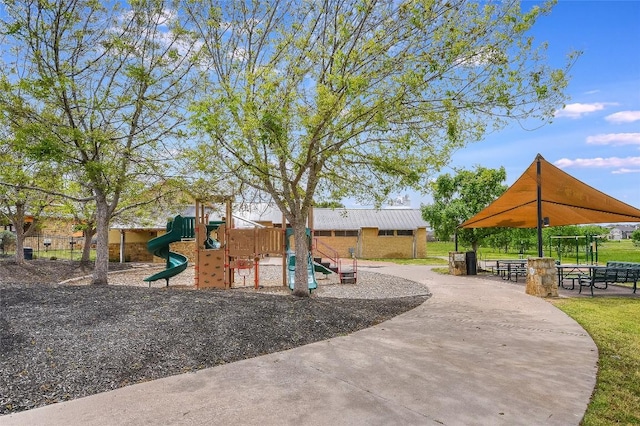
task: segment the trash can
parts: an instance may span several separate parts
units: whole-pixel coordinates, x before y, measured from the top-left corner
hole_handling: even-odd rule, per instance
[[[26,260],[32,260],[33,258],[33,248],[29,247],[23,247],[23,252],[25,261]]]
[[[476,252],[474,251],[470,251],[466,252],[466,265],[467,275],[477,275],[477,267]]]

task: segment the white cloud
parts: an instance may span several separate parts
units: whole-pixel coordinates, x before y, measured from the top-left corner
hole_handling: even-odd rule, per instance
[[[615,174],[623,174],[636,173],[640,173],[640,168],[636,169],[632,169],[622,168],[621,169],[613,171],[612,173]]]
[[[484,47],[477,51],[473,51],[460,58],[455,61],[457,65],[469,67],[476,67],[483,66],[490,63],[500,63],[506,60],[504,53],[494,48]]]
[[[599,157],[595,158],[581,158],[573,159],[563,158],[553,163],[558,167],[561,168],[611,168],[616,169],[611,172],[615,174],[632,173],[640,172],[640,157],[628,157],[624,158],[614,157],[604,158]]]
[[[598,111],[603,110],[606,106],[612,104],[602,103],[592,103],[588,104],[578,103],[568,104],[562,109],[555,112],[555,117],[566,117],[575,119],[580,118],[585,115]]]
[[[605,119],[606,120],[613,123],[627,123],[631,122],[640,121],[640,111],[622,111],[606,116]]]
[[[149,22],[153,22],[157,23],[161,27],[165,27],[175,20],[178,16],[176,11],[171,9],[163,8],[159,13],[148,11],[149,13],[147,18]],[[121,21],[126,22],[131,21],[135,19],[135,12],[132,10],[123,12]]]
[[[234,60],[242,62],[246,61],[248,57],[246,49],[241,47],[237,47],[234,51],[230,52],[227,53],[228,57]]]
[[[640,148],[640,133],[613,133],[611,134],[601,134],[587,137],[586,144],[595,145],[610,145],[615,146],[634,145],[638,145]]]

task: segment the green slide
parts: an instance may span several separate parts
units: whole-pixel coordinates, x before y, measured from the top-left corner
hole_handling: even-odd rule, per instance
[[[334,273],[336,272],[319,263],[315,262],[313,262],[315,272],[319,272],[325,275],[329,275]]]
[[[296,255],[291,251],[287,252],[288,261],[287,265],[288,273],[288,284],[290,289],[293,290],[295,283],[295,275]],[[317,282],[315,278],[315,274],[313,262],[310,253],[308,259],[307,266],[308,288],[310,293],[318,286]]]
[[[188,265],[188,260],[186,256],[169,250],[169,244],[181,240],[185,230],[183,217],[178,215],[167,226],[167,233],[151,240],[147,244],[147,250],[157,256],[166,259],[166,269],[144,279],[145,281],[150,283],[165,278],[167,287],[170,278],[184,271]]]

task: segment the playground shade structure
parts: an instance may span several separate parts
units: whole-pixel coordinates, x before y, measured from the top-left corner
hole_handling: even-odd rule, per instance
[[[159,272],[144,279],[144,281],[149,282],[165,279],[168,284],[170,278],[184,271],[188,265],[188,261],[187,257],[179,253],[170,251],[169,245],[174,242],[180,241],[184,236],[185,227],[183,218],[179,215],[172,221],[167,224],[167,233],[163,235],[148,241],[147,246],[148,251],[159,257],[166,259],[166,269]]]
[[[471,218],[461,224],[460,228],[490,228],[494,227],[517,228],[538,228],[538,204],[541,209],[540,219],[545,219],[545,225],[554,226],[603,223],[640,222],[640,210],[605,194],[584,183],[546,161],[539,153],[534,161],[508,190],[491,204]]]

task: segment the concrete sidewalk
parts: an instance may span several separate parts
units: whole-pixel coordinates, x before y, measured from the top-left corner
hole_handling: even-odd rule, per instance
[[[579,425],[595,383],[598,355],[596,346],[584,330],[570,318],[544,300],[526,295],[523,287],[476,277],[456,277],[439,275],[422,266],[380,266],[369,269],[426,283],[434,296],[421,306],[380,325],[353,334],[277,353],[196,372],[140,384],[72,401],[52,405],[0,418],[0,425],[359,425]]]

